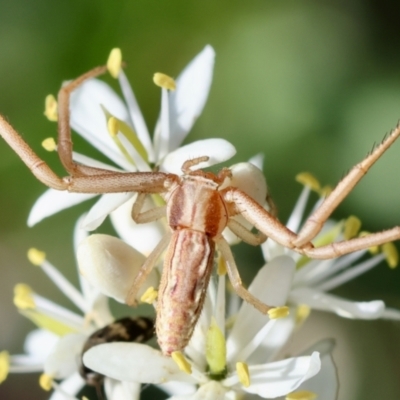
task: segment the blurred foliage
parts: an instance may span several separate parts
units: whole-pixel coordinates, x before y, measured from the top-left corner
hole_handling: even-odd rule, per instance
[[[233,162],[242,161],[259,152],[265,153],[265,173],[281,219],[286,219],[301,189],[293,178],[299,171],[311,171],[325,184],[333,184],[393,128],[400,117],[400,31],[398,27],[400,3],[388,1],[289,1],[247,0],[159,1],[155,0],[99,1],[0,0],[0,110],[29,143],[58,173],[63,174],[55,154],[46,154],[39,144],[44,138],[55,135],[56,126],[43,117],[44,96],[56,92],[63,80],[72,78],[105,61],[111,47],[121,47],[128,65],[126,69],[149,126],[153,127],[159,111],[160,93],[151,80],[154,72],[161,71],[176,76],[186,63],[208,43],[214,46],[217,54],[214,81],[208,104],[187,140],[212,137],[225,137],[237,147],[238,153]],[[68,305],[42,273],[29,265],[25,255],[27,248],[33,246],[45,250],[50,258],[72,281],[77,282],[71,235],[75,219],[87,208],[88,204],[72,208],[28,230],[25,223],[30,207],[44,188],[5,144],[0,142],[0,223],[1,303],[0,346],[15,353],[22,350],[23,337],[33,326],[17,314],[12,303],[12,288],[18,282],[28,282],[40,293]],[[364,336],[365,346],[354,346],[358,381],[354,382],[346,373],[346,365],[339,365],[343,393],[351,393],[351,399],[400,398],[400,390],[393,366],[394,354],[399,355],[398,337],[399,327],[387,322],[350,322],[334,317],[337,325],[354,332],[375,331],[375,336]],[[400,169],[399,144],[395,144],[336,212],[337,219],[354,213],[362,219],[364,228],[374,232],[400,223],[398,209],[400,190],[398,179]],[[400,306],[399,288],[400,273],[382,266],[342,288],[341,294],[358,299],[384,298],[391,306]],[[42,399],[49,397],[33,383],[36,379],[14,376],[0,386],[0,397]],[[258,251],[241,245],[235,252],[246,277],[262,262]],[[382,335],[393,335],[392,340],[376,345]],[[378,378],[369,379],[376,367],[382,371]],[[88,148],[77,139],[80,150]]]

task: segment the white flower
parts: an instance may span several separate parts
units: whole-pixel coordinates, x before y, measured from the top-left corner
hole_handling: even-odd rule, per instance
[[[295,316],[272,320],[268,315],[262,315],[250,305],[244,302],[235,316],[233,325],[225,340],[225,290],[225,276],[219,276],[217,288],[211,281],[205,304],[191,340],[185,351],[185,357],[181,354],[173,354],[175,360],[148,346],[132,343],[113,343],[96,346],[85,353],[84,362],[86,366],[114,379],[128,382],[155,383],[172,395],[171,399],[233,399],[256,394],[264,398],[274,398],[294,392],[305,382],[319,372],[321,363],[319,353],[315,351],[308,355],[280,360],[276,360],[277,354],[293,331],[295,324]],[[249,288],[250,292],[266,303],[284,306],[286,302],[295,268],[294,260],[287,256],[281,256],[276,258],[261,269]]]
[[[293,285],[288,298],[289,304],[303,306],[305,305],[313,309],[334,312],[343,317],[350,318],[371,319],[382,318],[400,319],[400,311],[386,308],[384,302],[380,300],[365,302],[350,301],[328,293],[326,293],[364,273],[386,259],[393,268],[397,262],[397,254],[394,247],[391,243],[382,246],[382,252],[364,260],[359,261],[369,250],[364,250],[351,253],[334,259],[324,260],[314,260],[304,257],[292,250],[283,247],[269,238],[262,246],[264,256],[266,263],[283,254],[288,255],[297,263],[297,269],[293,281]],[[316,246],[352,237],[359,233],[360,221],[355,217],[349,217],[349,219],[338,223],[328,221],[320,235],[313,241]],[[306,206],[311,189],[321,193],[321,189],[316,179],[308,174],[300,174],[297,179],[305,185],[301,194],[287,223],[287,227],[296,233],[303,219]],[[314,206],[314,210],[321,203],[322,199]]]
[[[50,400],[60,400],[71,399],[81,390],[85,383],[79,372],[82,349],[89,336],[94,332],[114,321],[109,309],[107,297],[101,293],[80,276],[80,292],[46,259],[45,254],[35,249],[30,249],[27,256],[33,264],[39,266],[80,311],[81,315],[57,304],[33,292],[27,285],[22,284],[16,285],[14,301],[21,314],[32,320],[40,328],[31,332],[26,338],[24,347],[26,354],[9,356],[4,352],[0,353],[0,378],[5,379],[8,372],[43,372],[40,378],[40,384],[45,390],[55,389]],[[126,384],[105,378],[105,390],[108,400],[119,399],[119,393],[125,393],[125,397],[130,399],[139,398],[140,384]],[[75,233],[75,248],[86,237],[86,233],[77,227]]]
[[[109,158],[118,168],[110,166],[74,152],[74,159],[83,164],[118,171],[151,171],[154,166],[165,172],[180,174],[183,162],[192,158],[206,155],[210,157],[208,162],[199,164],[196,168],[202,168],[225,161],[234,155],[236,149],[224,139],[210,139],[197,141],[183,147],[179,147],[201,113],[207,99],[211,83],[215,53],[209,44],[189,64],[177,78],[175,92],[163,87],[160,117],[156,125],[153,143],[133,92],[124,72],[119,65],[117,74],[124,101],[105,83],[96,79],[89,80],[72,93],[71,100],[71,127],[97,149]],[[143,253],[148,254],[161,237],[163,230],[161,225],[156,222],[143,225],[132,230],[133,223],[124,210],[114,214],[112,220],[119,235]],[[32,208],[28,221],[29,227],[57,212],[95,196],[95,194],[71,194],[50,189],[41,196]],[[110,213],[123,204],[129,209],[136,194],[132,193],[103,194],[89,212],[83,224],[84,229],[92,230],[98,227]],[[112,118],[117,135],[112,140],[109,130],[109,125]],[[152,231],[152,240],[143,240],[147,235],[148,231]]]

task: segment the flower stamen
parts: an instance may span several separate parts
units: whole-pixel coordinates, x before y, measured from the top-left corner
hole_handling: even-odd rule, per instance
[[[153,80],[156,85],[160,87],[168,90],[173,91],[176,89],[176,84],[174,79],[165,74],[161,73],[155,73],[153,77]]]
[[[9,372],[10,362],[10,357],[8,352],[7,351],[4,351],[0,352],[0,383],[2,383],[7,377]]]
[[[54,122],[58,121],[58,106],[57,101],[54,96],[51,94],[46,96],[45,101],[45,109],[44,114],[48,119],[49,120]]]
[[[379,253],[380,249],[379,250],[379,246],[373,246],[369,248],[368,247],[368,251],[372,254],[374,255]],[[370,232],[366,231],[361,231],[358,236],[360,237],[364,237],[370,235]]]
[[[295,316],[296,321],[296,325],[301,325],[309,316],[311,312],[311,308],[307,305],[305,304],[301,304],[296,307],[296,318]]]
[[[241,362],[237,362],[236,365],[236,370],[239,380],[244,387],[249,387],[250,385],[250,376],[247,363]]]
[[[384,243],[381,247],[383,253],[385,254],[387,263],[388,263],[389,267],[393,269],[397,267],[399,259],[398,251],[397,250],[395,246],[392,242]]]
[[[117,78],[122,67],[122,53],[120,49],[118,48],[113,48],[111,51],[107,61],[107,68],[111,76],[116,79]]]
[[[144,293],[141,297],[140,300],[141,302],[151,304],[156,300],[158,295],[158,291],[153,288],[155,287],[149,287]]]
[[[268,316],[269,314],[270,319],[278,319],[287,317],[289,314],[289,307],[285,306],[281,306],[283,307],[277,307],[273,308],[268,311]]]
[[[298,391],[290,393],[286,396],[286,400],[313,400],[317,398],[317,397],[316,393],[310,391],[302,390],[303,391]]]
[[[356,237],[361,227],[361,220],[355,216],[351,215],[345,220],[344,225],[344,229],[343,234],[345,239],[348,240],[352,238]]]
[[[171,357],[175,362],[178,366],[180,370],[187,373],[187,374],[191,374],[192,372],[191,364],[188,361],[182,353],[183,352],[178,351],[174,351],[173,353],[172,351]]]
[[[42,389],[46,391],[50,391],[52,389],[53,383],[53,377],[45,373],[44,373],[40,375],[39,380],[39,384]]]
[[[46,257],[46,253],[35,248],[30,248],[27,253],[27,257],[28,259],[33,265],[38,266],[39,266],[45,261]]]
[[[312,190],[318,193],[320,193],[321,186],[318,180],[310,173],[306,172],[303,172],[296,175],[295,180],[305,186],[307,186]]]
[[[21,310],[31,309],[35,309],[36,305],[33,296],[33,291],[28,285],[20,283],[21,284],[17,284],[14,288],[14,303],[17,308]]]
[[[55,151],[57,150],[57,146],[55,141],[54,138],[50,137],[45,139],[44,139],[41,144],[44,149],[49,152]]]

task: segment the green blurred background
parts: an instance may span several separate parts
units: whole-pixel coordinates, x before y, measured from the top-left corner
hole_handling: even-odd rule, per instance
[[[38,153],[58,172],[63,174],[55,154],[47,154],[39,145],[44,138],[55,135],[56,126],[43,117],[44,97],[49,93],[56,93],[63,80],[72,78],[105,61],[111,48],[120,47],[128,64],[126,69],[150,128],[154,126],[159,110],[160,92],[152,83],[152,74],[158,70],[174,76],[209,42],[217,52],[214,80],[207,106],[187,140],[223,136],[237,147],[238,153],[234,161],[242,161],[261,151],[265,154],[264,170],[281,219],[285,221],[301,189],[294,179],[296,173],[306,170],[314,173],[323,184],[333,184],[397,123],[400,116],[400,3],[389,1],[289,1],[247,0],[160,1],[152,0],[106,1],[0,0],[0,110]],[[30,229],[26,228],[26,220],[31,206],[44,189],[4,142],[0,142],[0,349],[7,349],[14,354],[22,351],[23,338],[34,326],[18,314],[12,302],[13,286],[20,282],[29,283],[39,293],[70,307],[68,302],[42,273],[30,265],[26,258],[26,250],[32,246],[45,250],[49,259],[77,284],[72,244],[72,231],[76,218],[89,207],[87,203],[59,214]],[[344,320],[334,316],[314,313],[304,330],[292,343],[293,351],[298,351],[321,337],[337,338],[335,354],[341,380],[341,399],[400,399],[400,382],[398,378],[400,323],[381,321],[373,322]],[[374,231],[400,224],[399,205],[400,143],[396,143],[335,213],[337,219],[353,213],[362,219],[364,229]],[[390,270],[384,264],[342,288],[336,293],[358,300],[384,299],[388,305],[400,307],[400,272]],[[49,396],[39,388],[36,375],[12,375],[0,387],[0,399],[44,399]],[[249,280],[262,259],[258,250],[242,245],[234,251],[245,280]],[[85,149],[85,144],[77,140],[79,150]]]

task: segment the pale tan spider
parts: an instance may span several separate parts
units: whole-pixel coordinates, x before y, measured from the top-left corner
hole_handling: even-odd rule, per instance
[[[236,187],[219,188],[225,178],[230,175],[229,169],[222,169],[218,175],[200,170],[192,170],[192,167],[208,159],[207,155],[185,162],[182,167],[183,176],[160,172],[145,172],[123,173],[78,164],[72,160],[72,145],[69,118],[69,101],[71,92],[86,80],[106,72],[106,66],[92,70],[61,88],[58,97],[59,110],[58,119],[58,153],[62,163],[69,175],[63,178],[56,175],[43,160],[39,158],[16,131],[0,115],[0,133],[38,179],[46,185],[54,189],[78,193],[99,193],[138,192],[138,196],[132,210],[132,218],[139,223],[154,221],[166,215],[170,230],[152,252],[142,267],[133,284],[126,300],[129,305],[134,304],[138,290],[162,253],[168,247],[165,257],[162,277],[158,295],[156,331],[161,349],[167,355],[184,348],[191,336],[202,307],[213,265],[216,244],[226,262],[228,275],[236,293],[263,313],[267,313],[272,307],[263,303],[248,292],[242,283],[229,246],[221,234],[227,226],[244,241],[257,246],[268,237],[280,244],[310,258],[326,259],[400,239],[400,226],[380,232],[315,248],[311,242],[320,231],[325,222],[336,208],[368,170],[400,135],[400,126],[396,127],[363,161],[352,168],[307,220],[298,234],[291,231],[253,199]],[[160,193],[167,205],[141,213],[146,194]],[[247,229],[231,217],[240,214],[261,232],[256,234]]]

